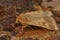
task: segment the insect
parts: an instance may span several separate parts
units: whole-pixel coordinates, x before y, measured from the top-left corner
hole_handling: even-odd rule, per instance
[[[44,11],[40,9],[40,10],[32,12],[23,13],[18,16],[17,15],[16,22],[17,23],[19,23],[19,21],[22,25],[23,30],[25,28],[30,26],[28,25],[33,25],[39,27],[45,28],[51,30],[59,30],[59,29],[56,23],[54,18],[52,17],[53,15],[50,11],[46,10],[48,11]]]

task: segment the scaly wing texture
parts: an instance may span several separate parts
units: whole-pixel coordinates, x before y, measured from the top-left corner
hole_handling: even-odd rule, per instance
[[[52,14],[52,13],[48,11],[49,12],[38,11],[34,11],[36,12],[30,12],[22,14],[21,14],[17,17],[16,21],[21,21],[19,22],[24,23],[30,25],[34,25],[40,27],[46,28],[52,30],[58,30],[57,24],[56,23],[54,19],[51,14]]]

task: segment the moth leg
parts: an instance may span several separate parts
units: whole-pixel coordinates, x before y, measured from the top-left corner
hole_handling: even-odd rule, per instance
[[[33,27],[32,29],[29,25],[28,28],[31,28],[29,29],[33,30]]]
[[[22,25],[22,30],[24,33],[26,29],[25,28],[27,27],[32,30],[35,30],[33,28],[28,25],[24,25],[23,27]]]

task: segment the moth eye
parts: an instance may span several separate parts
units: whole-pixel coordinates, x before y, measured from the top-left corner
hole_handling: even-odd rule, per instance
[[[22,26],[21,22],[17,21],[19,22],[15,24],[15,27]]]

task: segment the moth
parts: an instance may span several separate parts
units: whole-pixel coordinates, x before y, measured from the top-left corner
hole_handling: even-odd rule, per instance
[[[29,12],[20,14],[21,15],[17,16],[16,21],[16,23],[19,23],[19,21],[22,25],[22,29],[23,27],[22,31],[24,28],[29,27],[29,25],[33,25],[39,27],[45,28],[49,30],[59,30],[59,29],[54,18],[52,16],[54,15],[49,11],[44,11],[40,10],[40,11]]]

